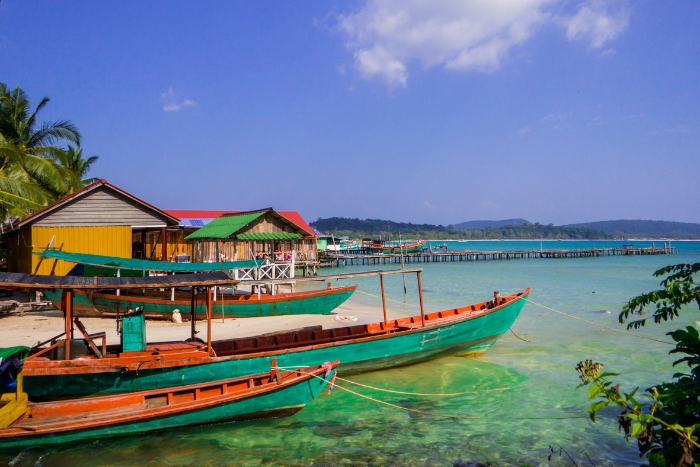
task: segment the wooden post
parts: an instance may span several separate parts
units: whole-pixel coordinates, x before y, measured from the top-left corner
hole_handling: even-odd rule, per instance
[[[41,255],[38,260],[37,265],[33,273],[35,275],[37,274],[40,266],[41,266],[44,257],[45,256]],[[51,242],[50,242],[45,249],[46,252],[50,247],[51,245]],[[53,241],[53,237],[52,239],[51,241]]]
[[[120,269],[117,269],[116,277],[119,278],[120,276]],[[116,295],[119,296],[120,296],[120,289],[117,289],[116,291]]]
[[[222,323],[226,322],[225,321],[224,314],[225,316],[225,304],[224,300],[225,292],[224,294],[224,290],[223,286],[220,290],[221,296],[221,311]],[[233,293],[233,288],[232,291]]]
[[[385,330],[387,334],[389,331],[387,325],[387,312],[386,303],[385,290],[383,276],[381,273],[380,275],[381,293],[382,297],[383,313]]]
[[[58,259],[55,259],[51,269],[50,274],[51,276],[55,275],[55,269],[57,265]],[[62,249],[64,245],[64,243],[63,242],[58,250],[58,251],[62,251]]]
[[[195,322],[196,316],[195,317],[196,294],[196,289],[193,285],[191,295],[191,308],[190,312],[191,318],[191,340],[194,341],[196,333],[196,327]]]
[[[404,256],[402,243],[401,238],[400,232],[399,230],[398,235],[401,258],[401,267],[403,271],[405,269],[404,262]],[[407,291],[405,274],[402,274],[403,278],[403,282],[404,294],[406,295]]]
[[[419,297],[421,316],[422,326],[425,327],[425,319],[424,306],[422,290],[421,273],[419,270],[417,273],[418,290],[419,292]]]
[[[65,360],[71,360],[71,353],[70,349],[72,336],[72,320],[73,298],[73,291],[69,289],[63,289],[63,294],[62,300],[64,303],[65,327]]]
[[[161,259],[162,261],[166,261],[168,260],[167,249],[167,227],[163,227],[161,230],[161,238],[162,244]]]
[[[207,287],[206,296],[206,308],[207,330],[207,350],[209,355],[212,356],[212,335],[211,337],[212,329],[212,317],[211,312],[212,292],[211,287]]]

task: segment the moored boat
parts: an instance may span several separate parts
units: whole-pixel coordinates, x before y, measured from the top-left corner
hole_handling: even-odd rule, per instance
[[[267,293],[235,294],[219,294],[218,300],[212,303],[213,311],[217,316],[221,316],[223,307],[223,317],[258,317],[303,314],[328,314],[347,300],[356,289],[356,285],[318,290],[271,294]],[[170,319],[174,310],[190,311],[190,294],[185,292],[158,291],[146,290],[124,291],[118,295],[113,291],[98,291],[77,291],[74,296],[74,316],[90,316],[113,317],[123,314],[130,309],[142,308],[147,318]],[[45,290],[45,295],[56,307],[60,309],[61,295],[60,289]],[[194,306],[197,319],[205,319],[206,307],[204,303],[199,303]]]
[[[60,360],[45,358],[46,353],[26,361],[26,388],[32,397],[45,399],[96,394],[105,394],[195,383],[234,375],[258,373],[276,357],[281,366],[307,366],[315,362],[329,360],[328,356],[334,355],[341,360],[340,373],[351,373],[409,364],[451,354],[477,355],[487,350],[511,327],[526,303],[530,290],[463,307],[388,321],[330,329],[285,332],[263,336],[211,341],[211,355],[205,345],[195,342],[168,342],[147,345],[142,351],[126,351],[118,346],[107,346],[103,359],[88,351],[78,359]]]
[[[366,246],[367,251],[371,254],[400,254],[415,253],[419,252],[425,247],[426,241],[422,240],[416,241],[386,241],[376,240],[368,243]]]
[[[262,374],[248,375],[217,381],[116,395],[38,403],[29,402],[25,412],[5,427],[0,427],[0,449],[17,449],[89,439],[144,433],[182,427],[266,418],[275,418],[291,416],[313,400],[333,376],[338,362],[291,371],[281,371],[274,362],[271,371]]]

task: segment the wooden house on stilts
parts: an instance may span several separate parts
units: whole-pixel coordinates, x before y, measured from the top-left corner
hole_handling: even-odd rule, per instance
[[[270,208],[260,210],[224,214],[186,236],[184,240],[192,245],[192,261],[238,261],[254,259],[262,259],[271,264],[286,264],[288,270],[284,275],[292,278],[296,261],[308,261],[316,259],[316,238],[313,233]]]

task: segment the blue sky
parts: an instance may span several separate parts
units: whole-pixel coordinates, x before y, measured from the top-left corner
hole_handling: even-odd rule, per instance
[[[82,131],[84,154],[101,157],[91,175],[102,177],[160,207],[175,209],[254,209],[264,207],[297,210],[308,219],[337,216],[449,224],[468,220],[522,217],[534,222],[559,224],[625,218],[700,222],[700,3],[693,1],[487,0],[482,1],[430,0],[202,2],[152,1],[73,2],[1,0],[0,13],[0,82],[21,86],[35,102],[45,95],[52,99],[42,114],[44,120],[69,119]]]

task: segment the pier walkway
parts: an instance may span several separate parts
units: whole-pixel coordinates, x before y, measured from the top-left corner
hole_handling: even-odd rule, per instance
[[[320,266],[334,267],[352,265],[401,264],[403,258],[403,263],[418,263],[497,260],[528,259],[584,258],[606,256],[625,256],[648,255],[677,254],[677,247],[662,247],[628,248],[617,247],[609,248],[574,249],[566,250],[562,249],[534,250],[488,251],[474,251],[470,250],[447,252],[429,252],[394,254],[349,254],[332,252],[319,259]]]

